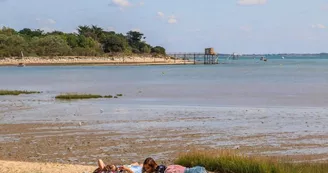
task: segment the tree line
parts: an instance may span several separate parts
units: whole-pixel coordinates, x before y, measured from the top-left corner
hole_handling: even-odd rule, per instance
[[[164,48],[160,46],[150,46],[145,40],[146,38],[143,33],[136,31],[130,31],[125,34],[117,33],[113,31],[107,31],[95,25],[90,26],[84,25],[86,26],[78,26],[77,33],[66,33],[59,31],[48,32],[38,29],[34,30],[27,28],[17,31],[11,28],[6,27],[0,28],[0,57],[15,57],[23,55],[26,56],[102,56],[110,54],[150,54],[148,53],[165,55],[166,53]]]

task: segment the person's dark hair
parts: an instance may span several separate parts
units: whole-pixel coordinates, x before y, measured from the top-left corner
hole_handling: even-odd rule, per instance
[[[155,173],[164,173],[167,167],[164,165],[158,165],[155,170]]]
[[[142,172],[153,173],[156,169],[158,165],[157,164],[153,158],[149,157],[150,158],[146,158],[143,164]],[[148,169],[149,170],[146,170],[145,165]]]

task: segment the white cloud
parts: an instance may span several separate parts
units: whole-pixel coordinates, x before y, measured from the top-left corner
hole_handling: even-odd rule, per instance
[[[55,29],[48,27],[43,27],[39,29],[42,30],[47,33],[50,32],[56,31],[55,30]]]
[[[315,24],[311,26],[312,28],[317,29],[326,29],[326,26],[322,24]]]
[[[139,28],[135,28],[130,31],[133,31],[140,32],[141,30]]]
[[[56,21],[52,19],[47,19],[47,22],[50,24],[56,24]]]
[[[121,7],[122,8],[123,7],[127,7],[133,5],[127,0],[114,0],[110,1],[113,2],[110,4]]]
[[[165,16],[163,12],[157,12],[157,14],[160,18],[164,18]]]
[[[170,16],[169,15],[168,23],[170,24],[174,24],[178,23],[178,21],[174,15]]]
[[[266,4],[267,2],[267,0],[238,0],[237,4],[240,5],[257,5]]]
[[[38,27],[39,28],[45,32],[48,33],[46,32],[51,32],[55,31],[54,27],[57,22],[53,19],[49,19],[51,18],[47,19],[37,18],[34,20],[36,20]]]
[[[109,31],[115,31],[115,28],[111,26],[106,29]]]
[[[160,12],[157,12],[157,17],[158,17],[166,21],[170,24],[174,24],[178,23],[178,21],[176,17],[177,16],[171,15],[172,16],[167,16],[162,12],[158,11]]]

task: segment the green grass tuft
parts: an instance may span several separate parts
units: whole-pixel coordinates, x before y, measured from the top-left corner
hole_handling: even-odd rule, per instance
[[[124,96],[122,95],[124,94],[118,94],[115,96],[120,97]]]
[[[28,94],[37,94],[42,93],[38,91],[34,91],[18,90],[0,90],[0,95],[13,95]]]
[[[118,96],[123,96],[123,94],[119,94],[115,96],[110,95],[100,96],[102,95],[87,94],[83,94],[71,93],[67,93],[69,94],[64,94],[58,95],[54,98],[59,99],[66,100],[83,99],[89,99],[106,98],[118,98]]]
[[[294,163],[285,159],[272,158],[264,157],[249,157],[242,155],[229,151],[193,151],[179,156],[175,163],[181,165],[188,167],[199,166],[203,166],[209,171],[219,173],[328,173],[328,163]]]
[[[85,94],[79,94],[67,93],[69,94],[64,94],[58,95],[54,98],[58,99],[67,100],[82,99],[91,99],[102,98],[102,96],[101,95]]]

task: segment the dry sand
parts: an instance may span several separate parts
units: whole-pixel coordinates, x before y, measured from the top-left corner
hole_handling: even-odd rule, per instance
[[[24,162],[8,161],[4,161],[0,160],[0,172],[3,173],[90,173],[95,170],[95,166],[91,166],[73,165],[64,164],[48,163],[36,163]]]
[[[186,60],[176,59],[176,60],[169,57],[160,57],[144,56],[146,57],[138,56],[116,57],[86,57],[68,56],[63,57],[26,57],[22,59],[20,58],[6,58],[0,59],[0,66],[16,66],[20,63],[24,63],[26,65],[41,65],[39,66],[48,65],[164,65],[169,64],[167,65],[176,64],[189,64],[194,63]]]

